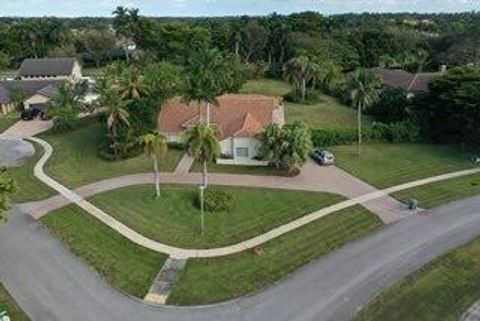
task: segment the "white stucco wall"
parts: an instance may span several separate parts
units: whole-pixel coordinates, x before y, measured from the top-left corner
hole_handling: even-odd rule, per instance
[[[253,138],[243,138],[236,137],[232,138],[228,138],[220,142],[221,150],[221,154],[237,159],[246,158],[237,155],[237,148],[248,148],[248,158],[246,159],[251,159],[257,156],[257,151],[260,143],[257,139]]]
[[[50,98],[44,96],[39,94],[37,94],[24,101],[24,108],[29,110],[31,105],[40,104],[45,104],[49,102]]]

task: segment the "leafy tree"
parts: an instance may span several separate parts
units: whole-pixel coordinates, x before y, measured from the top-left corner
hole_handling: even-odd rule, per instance
[[[73,129],[78,122],[78,114],[81,110],[82,106],[79,97],[75,92],[73,87],[69,84],[65,84],[60,86],[59,85],[57,92],[48,104],[48,113],[53,119],[54,124],[52,130],[55,132],[65,132]]]
[[[362,120],[361,118],[363,110],[372,105],[376,100],[378,96],[378,92],[382,82],[373,72],[365,69],[360,69],[351,74],[349,82],[349,87],[351,99],[352,107],[357,109],[358,143],[358,154],[361,155],[362,131]]]
[[[215,161],[220,153],[220,147],[218,139],[218,132],[212,127],[205,124],[200,124],[190,128],[185,133],[185,145],[188,153],[197,161],[203,164],[203,186],[207,187],[208,183],[207,174],[207,163]]]
[[[2,51],[0,51],[0,70],[2,69],[6,69],[10,67],[12,62],[12,57],[10,56],[6,53]]]
[[[243,56],[246,62],[249,62],[253,57],[257,56],[262,52],[266,45],[268,40],[268,30],[262,26],[255,20],[250,20],[243,29],[241,37],[242,41],[241,49],[242,49]]]
[[[261,145],[259,149],[259,155],[264,159],[268,161],[276,167],[285,170],[290,173],[300,170],[301,166],[305,163],[313,147],[309,128],[304,124],[296,121],[295,123],[286,125],[281,128],[276,124],[270,124],[259,134],[259,138]]]
[[[7,210],[8,210],[9,206],[9,195],[13,194],[17,190],[17,186],[14,180],[8,175],[7,171],[3,168],[4,169],[0,169],[0,221],[1,223],[4,219],[3,213]]]
[[[447,143],[465,143],[476,147],[480,146],[480,67],[476,66],[466,66],[452,69],[445,75],[437,78],[432,81],[429,86],[429,93],[424,97],[420,97],[416,108],[417,112],[422,115],[423,123],[422,127],[429,137],[438,142]]]
[[[408,117],[408,110],[411,103],[407,96],[407,92],[405,90],[398,88],[386,88],[379,94],[379,99],[366,111],[373,116],[375,120],[380,122],[387,123],[393,123],[403,121]]]
[[[111,53],[115,46],[115,37],[111,34],[109,32],[96,30],[90,30],[84,34],[84,42],[85,46],[95,61],[97,68],[100,66],[100,62]]]
[[[302,100],[305,100],[306,94],[307,85],[312,79],[318,70],[320,70],[318,65],[312,61],[309,57],[305,56],[300,56],[291,59],[285,64],[284,69],[284,75],[287,80],[293,84],[295,88],[301,92]]]
[[[146,97],[151,105],[158,106],[165,100],[177,94],[182,90],[183,82],[182,74],[180,69],[174,65],[167,62],[161,62],[148,65],[145,69],[142,81]]]
[[[159,198],[160,196],[160,185],[159,178],[158,161],[164,157],[167,152],[168,148],[167,143],[167,138],[163,134],[157,133],[150,133],[150,134],[143,135],[141,139],[144,146],[144,150],[146,155],[153,160],[153,166],[155,173],[156,197]]]

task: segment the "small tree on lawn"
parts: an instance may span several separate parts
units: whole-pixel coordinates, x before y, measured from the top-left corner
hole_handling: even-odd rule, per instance
[[[185,134],[186,136],[186,147],[189,154],[197,161],[203,163],[203,186],[201,186],[201,232],[203,235],[204,229],[204,211],[203,206],[204,202],[203,193],[208,184],[207,175],[207,162],[214,161],[220,153],[220,145],[217,137],[217,133],[215,129],[205,124],[201,124],[187,130]]]
[[[286,125],[281,128],[276,124],[268,125],[258,137],[261,143],[259,150],[259,153],[262,158],[268,161],[277,168],[283,169],[289,173],[293,173],[295,170],[299,170],[308,158],[308,156],[312,149],[312,144],[310,132],[308,126],[299,122],[294,122],[296,123]]]
[[[150,133],[150,134],[143,135],[141,139],[144,146],[144,150],[146,155],[153,160],[153,166],[155,173],[156,198],[160,198],[160,187],[159,176],[158,161],[163,158],[166,154],[168,149],[167,142],[165,135],[158,133]]]
[[[9,207],[9,195],[14,194],[17,188],[15,181],[8,175],[7,170],[3,168],[1,169],[0,170],[0,223],[4,221],[4,213]]]
[[[319,66],[315,63],[308,57],[302,55],[291,59],[285,64],[284,69],[284,75],[286,79],[294,85],[295,89],[300,91],[301,95],[302,101],[305,101],[306,97],[307,84],[312,80],[315,74],[319,75],[320,71]]]
[[[217,131],[213,128],[205,124],[201,124],[191,128],[186,131],[186,144],[187,152],[197,161],[203,164],[203,186],[207,187],[208,183],[207,174],[207,163],[215,160],[220,153],[220,148]]]
[[[381,86],[381,79],[372,72],[365,69],[360,69],[351,74],[349,85],[352,107],[357,109],[358,142],[358,155],[361,155],[362,131],[362,111],[372,105],[378,97],[379,89]]]

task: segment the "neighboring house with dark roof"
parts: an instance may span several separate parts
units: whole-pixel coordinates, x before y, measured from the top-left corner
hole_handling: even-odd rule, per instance
[[[42,80],[51,79],[68,81],[74,83],[80,80],[82,76],[82,67],[76,58],[44,58],[40,59],[26,59],[23,61],[18,74],[19,79],[24,80]]]
[[[2,114],[6,114],[14,109],[14,103],[12,99],[16,91],[21,92],[25,98],[24,105],[24,109],[36,108],[43,109],[54,96],[57,92],[59,86],[65,83],[76,84],[82,77],[82,71],[81,66],[76,58],[46,58],[42,59],[25,59],[22,64],[15,80],[10,80],[0,81],[0,110]]]
[[[254,95],[226,94],[217,98],[218,106],[210,105],[210,125],[218,127],[222,157],[216,162],[226,164],[251,165],[265,165],[267,163],[255,160],[260,142],[256,137],[268,124],[274,123],[284,125],[284,109],[282,99],[277,97]],[[206,108],[204,104],[200,106],[196,103],[187,104],[179,96],[168,100],[162,107],[159,117],[158,124],[159,131],[165,134],[170,142],[182,142],[183,131],[200,123],[202,119],[206,119]]]
[[[418,94],[424,92],[428,92],[428,83],[434,78],[442,75],[445,71],[438,72],[422,73],[418,73],[414,74],[404,70],[398,69],[390,69],[382,67],[376,67],[371,70],[382,79],[384,86],[394,88],[399,88],[405,90],[409,95],[413,95]]]

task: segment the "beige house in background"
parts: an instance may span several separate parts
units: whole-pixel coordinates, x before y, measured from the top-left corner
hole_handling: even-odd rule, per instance
[[[76,58],[46,58],[42,59],[25,59],[20,68],[18,75],[15,80],[0,81],[0,113],[5,114],[10,112],[15,108],[13,98],[18,91],[25,97],[23,105],[26,110],[34,108],[43,109],[54,96],[57,92],[58,86],[67,83],[76,84],[82,77],[82,69],[81,65]]]
[[[258,148],[260,143],[256,137],[268,124],[276,123],[282,126],[285,122],[283,100],[278,97],[255,95],[229,94],[218,97],[218,106],[211,105],[210,110],[211,125],[218,128],[222,157],[218,158],[216,163],[238,165],[267,165],[267,163],[256,159]],[[202,119],[206,119],[206,106],[193,103],[187,105],[179,96],[169,100],[163,105],[159,116],[158,125],[159,131],[165,134],[169,142],[182,142],[185,130],[200,123]]]

